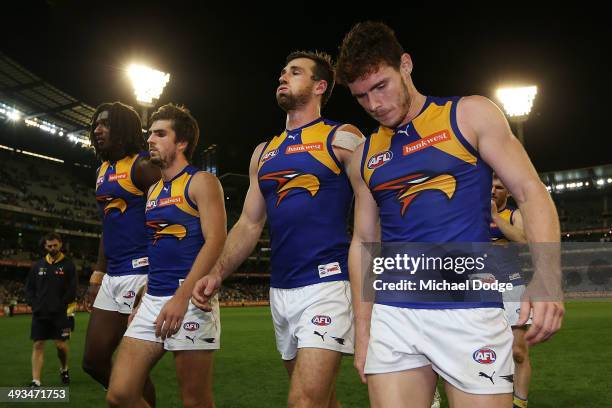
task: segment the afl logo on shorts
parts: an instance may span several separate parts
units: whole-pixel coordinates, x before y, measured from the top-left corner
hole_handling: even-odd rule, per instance
[[[195,322],[187,322],[183,324],[183,328],[188,331],[194,331],[198,330],[200,326],[199,323]]]
[[[481,364],[491,364],[495,362],[496,360],[496,354],[493,349],[487,348],[481,348],[473,353],[473,359],[477,362]]]
[[[388,151],[381,152],[371,157],[370,158],[367,165],[368,169],[374,169],[379,167],[390,161],[393,157],[393,153],[391,151],[387,150]]]
[[[332,320],[329,316],[323,315],[317,315],[312,318],[311,322],[316,325],[319,326],[327,326],[331,324]]]
[[[278,149],[277,149],[270,151],[263,155],[261,159],[261,161],[262,163],[267,161],[275,157],[278,153]]]
[[[134,298],[135,296],[135,292],[133,291],[130,291],[126,292],[123,296],[123,298],[128,299]]]

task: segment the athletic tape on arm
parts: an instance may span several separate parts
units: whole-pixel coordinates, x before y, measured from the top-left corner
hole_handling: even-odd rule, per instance
[[[342,130],[338,130],[335,134],[334,141],[333,139],[332,146],[333,146],[349,150],[350,151],[354,151],[359,145],[365,141],[364,139],[358,136],[351,132]]]

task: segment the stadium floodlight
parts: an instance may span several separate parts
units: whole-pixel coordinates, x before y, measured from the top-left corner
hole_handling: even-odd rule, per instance
[[[153,107],[161,95],[170,78],[170,74],[162,72],[146,66],[137,64],[131,64],[127,71],[132,83],[137,101],[141,108],[141,119],[144,127],[147,123],[148,109]]]
[[[21,118],[21,115],[19,111],[15,110],[13,110],[8,112],[7,117],[12,121],[18,122]]]
[[[556,184],[556,189],[559,190],[563,190],[565,187],[565,185],[563,184],[558,184],[557,186]]]
[[[604,185],[605,181],[602,179],[598,179],[596,182],[597,185],[600,186]]]
[[[170,78],[170,74],[166,73],[141,65],[132,64],[128,69],[128,74],[132,82],[137,100],[140,104],[151,105],[159,98]]]
[[[527,87],[501,88],[497,90],[497,96],[502,103],[506,114],[511,117],[521,117],[526,116],[530,113],[537,91],[537,86],[529,86]]]
[[[496,92],[497,97],[502,103],[504,110],[510,121],[516,123],[519,141],[524,145],[524,135],[523,124],[528,118],[528,116],[532,108],[535,97],[537,93],[537,86],[528,86],[526,87],[511,87],[499,88]]]

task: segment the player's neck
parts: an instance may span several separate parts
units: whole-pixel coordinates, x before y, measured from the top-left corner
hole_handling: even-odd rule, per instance
[[[177,155],[176,159],[167,167],[161,169],[162,174],[162,178],[164,181],[168,181],[172,179],[182,171],[189,163],[184,156],[180,155],[181,156]]]
[[[320,108],[319,103],[315,104],[310,103],[293,111],[287,112],[286,125],[286,130],[291,130],[299,128],[316,120],[321,117]]]
[[[114,163],[126,157],[127,153],[122,149],[115,151],[110,151],[108,155],[108,161]]]
[[[409,87],[408,91],[410,98],[410,106],[407,113],[404,118],[398,126],[398,128],[405,125],[412,120],[417,117],[423,108],[425,104],[427,98],[416,90],[413,86]]]

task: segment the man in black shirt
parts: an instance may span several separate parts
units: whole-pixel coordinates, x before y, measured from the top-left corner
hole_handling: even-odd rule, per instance
[[[28,304],[32,307],[32,319],[31,338],[34,342],[32,356],[32,381],[31,386],[40,386],[41,373],[43,364],[45,340],[51,339],[55,341],[61,365],[60,376],[63,384],[69,384],[70,380],[68,370],[68,354],[69,350],[67,341],[70,336],[70,328],[66,313],[67,307],[76,297],[77,279],[75,267],[72,261],[64,256],[60,251],[62,244],[61,237],[57,234],[51,233],[44,237],[44,245],[47,255],[35,263],[30,270],[26,286],[26,296]]]

